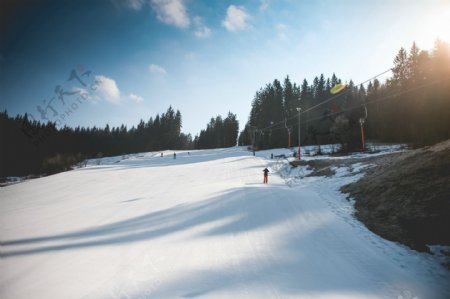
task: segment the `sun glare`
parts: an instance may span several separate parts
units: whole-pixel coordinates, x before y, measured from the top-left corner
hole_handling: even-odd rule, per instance
[[[417,30],[417,35],[416,41],[421,48],[427,49],[431,49],[434,45],[436,38],[450,43],[450,4],[439,11],[432,15],[426,16],[420,23],[419,21],[416,28]]]

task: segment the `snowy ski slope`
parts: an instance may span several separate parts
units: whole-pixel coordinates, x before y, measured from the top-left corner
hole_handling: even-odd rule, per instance
[[[0,299],[39,298],[282,298],[450,298],[449,273],[430,255],[415,252],[403,246],[384,240],[373,234],[351,216],[352,206],[338,190],[339,186],[359,177],[347,169],[339,169],[334,177],[302,177],[306,170],[300,168],[291,173],[285,163],[268,159],[271,153],[288,153],[284,150],[258,152],[256,157],[241,148],[178,152],[174,160],[172,151],[166,151],[161,158],[159,152],[106,158],[90,161],[88,167],[13,185],[0,189],[0,231],[1,249],[0,272]],[[262,185],[262,169],[267,166],[271,171],[268,185]],[[358,163],[353,170],[365,167]]]

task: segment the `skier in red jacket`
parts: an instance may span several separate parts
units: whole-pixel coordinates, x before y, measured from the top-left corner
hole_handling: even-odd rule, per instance
[[[268,175],[269,171],[266,167],[263,171],[264,173],[264,178],[263,183],[267,184],[268,182]]]

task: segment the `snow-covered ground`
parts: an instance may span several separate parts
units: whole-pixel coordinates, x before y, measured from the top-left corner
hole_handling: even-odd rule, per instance
[[[255,156],[241,148],[178,152],[175,160],[172,151],[138,154],[89,161],[88,167],[24,182],[0,189],[0,229],[1,249],[0,272],[0,298],[289,298],[450,298],[449,271],[442,267],[433,256],[417,252],[374,235],[352,217],[353,206],[338,189],[341,185],[353,181],[363,174],[358,171],[367,166],[360,163],[337,169],[333,177],[305,177],[309,170],[300,167],[291,170],[284,159],[270,160],[270,155],[290,154],[286,149],[257,152]],[[269,185],[262,184],[263,167],[270,167]]]

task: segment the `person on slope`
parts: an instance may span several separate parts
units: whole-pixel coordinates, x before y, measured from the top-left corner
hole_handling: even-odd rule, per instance
[[[263,183],[266,184],[268,183],[268,175],[269,171],[266,167],[263,171],[264,173],[264,178]]]

